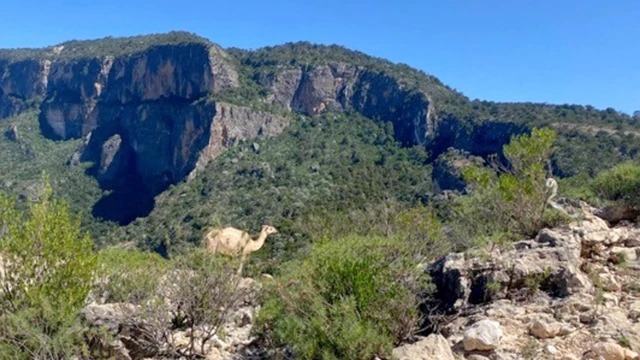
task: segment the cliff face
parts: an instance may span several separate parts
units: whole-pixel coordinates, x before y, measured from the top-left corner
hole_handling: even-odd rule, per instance
[[[51,63],[47,60],[40,60],[30,59],[21,61],[13,62],[0,58],[0,119],[15,115],[27,109],[35,99],[44,96],[47,87],[48,75]]]
[[[315,115],[325,111],[342,111],[353,110],[373,119],[389,121],[393,123],[397,139],[406,145],[426,144],[435,129],[435,118],[432,102],[427,93],[407,89],[397,78],[359,66],[345,63],[334,63],[312,67],[282,69],[272,74],[263,83],[271,92],[268,100],[290,109],[309,115]]]
[[[450,148],[454,148],[466,151],[473,155],[484,157],[494,154],[500,154],[503,146],[510,142],[511,136],[526,133],[530,131],[529,126],[514,123],[495,121],[486,121],[476,124],[472,124],[465,122],[454,116],[444,116],[439,121],[430,147],[434,156],[445,152]]]
[[[108,55],[101,58],[83,59],[67,61],[53,61],[48,78],[48,86],[45,99],[41,106],[40,121],[44,132],[51,137],[66,139],[84,136],[106,121],[99,118],[99,113],[105,113],[102,108],[118,106],[138,106],[143,103],[162,102],[190,102],[228,88],[237,86],[237,74],[217,47],[203,44],[159,45],[137,54],[114,57]]]
[[[238,75],[228,55],[216,45],[201,43],[156,45],[138,53],[113,56],[107,54],[99,57],[65,57],[65,47],[58,47],[56,52],[46,54],[44,58],[20,60],[0,58],[0,118],[12,116],[34,106],[40,106],[39,120],[43,134],[54,139],[86,138],[71,162],[88,161],[95,163],[89,172],[95,176],[104,189],[114,190],[96,208],[96,215],[111,218],[114,212],[121,214],[115,220],[126,221],[143,214],[153,205],[153,196],[200,169],[227,147],[241,140],[280,133],[287,123],[287,119],[223,103],[216,104],[206,100],[215,94],[238,86]],[[127,207],[134,208],[127,214]]]
[[[273,136],[282,132],[289,122],[288,118],[248,107],[212,101],[230,94],[243,94],[248,83],[260,89],[258,103],[276,104],[290,111],[312,116],[329,111],[355,111],[375,121],[390,121],[393,125],[396,139],[406,146],[420,145],[428,147],[436,156],[451,145],[481,155],[499,151],[516,129],[507,125],[483,126],[466,133],[456,121],[436,115],[434,98],[442,102],[442,93],[453,94],[451,90],[435,82],[428,87],[412,86],[387,64],[382,67],[329,59],[314,64],[294,65],[295,61],[267,65],[263,76],[253,76],[262,65],[239,61],[214,44],[198,40],[148,44],[144,38],[107,40],[95,42],[72,42],[44,50],[33,50],[11,57],[0,51],[0,119],[15,115],[29,108],[40,106],[39,121],[42,134],[53,139],[85,138],[83,144],[70,162],[87,161],[94,164],[88,172],[97,178],[102,188],[113,192],[96,207],[96,214],[124,222],[147,213],[153,205],[153,197],[168,187],[186,178],[192,178],[225,149],[242,140]],[[434,82],[425,76],[416,76],[420,81]]]

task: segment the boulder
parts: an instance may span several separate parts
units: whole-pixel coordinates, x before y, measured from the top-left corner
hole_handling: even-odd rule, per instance
[[[619,345],[615,343],[609,342],[598,342],[592,346],[591,350],[594,355],[602,357],[605,360],[626,360],[625,349]]]
[[[532,323],[529,329],[531,334],[536,337],[540,339],[546,339],[556,337],[556,336],[566,334],[568,331],[567,327],[561,323],[553,320],[546,316],[542,316],[542,314],[538,314],[538,318]]]
[[[438,291],[437,297],[445,309],[457,310],[466,306],[469,297],[471,293],[471,282],[467,276],[469,272],[464,253],[452,253],[437,261],[428,267],[427,270],[436,286]]]
[[[625,356],[625,360],[634,360],[638,359],[639,354],[634,351],[625,348],[624,351]]]
[[[558,349],[554,346],[550,344],[549,344],[545,346],[544,349],[545,352],[551,355],[555,355],[558,354]]]
[[[624,205],[611,205],[605,207],[601,209],[596,210],[595,215],[605,220],[611,224],[616,224],[620,222],[625,220],[632,221],[636,219],[640,214],[640,209]]]
[[[454,357],[448,342],[442,335],[437,334],[433,334],[415,343],[401,346],[392,350],[392,359],[397,360],[454,360]]]
[[[621,290],[621,286],[617,281],[615,275],[614,275],[610,273],[600,273],[598,276],[602,287],[604,290],[609,291],[615,292]]]
[[[472,351],[477,350],[481,351],[494,350],[498,347],[503,335],[503,330],[499,323],[496,321],[486,319],[475,323],[464,332],[463,343],[465,351]]]
[[[110,331],[115,333],[115,332],[119,331],[120,327],[131,322],[132,317],[136,315],[136,308],[134,305],[125,303],[105,304],[97,304],[93,303],[86,306],[80,313],[80,318],[88,324],[88,325],[98,327],[105,327]]]
[[[629,261],[636,261],[638,257],[637,256],[637,248],[625,247],[621,247],[615,246],[610,249],[610,260],[616,263],[621,263]]]

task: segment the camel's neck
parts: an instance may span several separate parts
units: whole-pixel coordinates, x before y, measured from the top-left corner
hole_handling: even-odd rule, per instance
[[[251,240],[245,247],[244,251],[242,251],[246,254],[249,253],[254,252],[260,249],[264,244],[268,235],[267,235],[265,230],[262,230],[260,234],[256,240]]]

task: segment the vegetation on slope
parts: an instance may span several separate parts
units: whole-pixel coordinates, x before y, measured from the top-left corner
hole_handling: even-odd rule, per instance
[[[417,266],[420,259],[413,247],[397,238],[372,238],[347,237],[339,239],[328,239],[324,242],[316,244],[307,258],[289,264],[282,277],[270,285],[268,299],[260,313],[258,330],[265,341],[276,347],[290,345],[298,359],[370,359],[380,355],[387,359],[394,345],[411,338],[418,330],[421,324],[419,311],[420,297],[427,288],[426,279]]]
[[[55,196],[69,202],[72,212],[82,214],[82,220],[83,228],[89,230],[94,234],[106,232],[110,225],[102,223],[91,217],[91,207],[103,194],[96,180],[86,175],[82,166],[68,166],[68,162],[72,155],[79,145],[81,140],[54,141],[46,138],[40,132],[37,117],[37,113],[32,111],[4,120],[2,131],[0,135],[0,151],[2,155],[0,159],[0,185],[3,190],[18,197],[22,201],[34,198],[40,189],[40,176],[42,171],[46,171],[51,178]]]
[[[270,47],[266,47],[253,51],[248,51],[237,49],[227,50],[238,59],[241,64],[254,72],[254,77],[257,81],[262,77],[285,68],[322,65],[333,63],[344,63],[356,65],[369,71],[383,73],[394,77],[413,90],[422,90],[428,92],[434,99],[439,101],[445,97],[461,97],[461,95],[442,83],[438,78],[404,64],[396,64],[384,59],[375,57],[337,45],[322,45],[305,42],[296,42]]]
[[[103,195],[95,180],[86,176],[82,167],[67,167],[66,163],[79,141],[54,142],[43,138],[37,128],[36,113],[30,112],[5,122],[17,124],[19,140],[0,139],[0,149],[5,155],[0,163],[7,170],[0,175],[1,184],[9,191],[27,197],[40,170],[45,169],[53,176],[56,193],[70,202],[74,210],[84,212],[83,222],[101,243],[143,239],[145,246],[165,252],[176,243],[197,244],[205,228],[217,224],[228,224],[248,229],[258,229],[262,222],[272,222],[282,228],[277,252],[284,253],[298,238],[308,238],[312,222],[326,222],[327,214],[338,212],[348,218],[370,216],[384,203],[389,207],[425,202],[431,191],[430,168],[423,149],[400,149],[393,140],[390,127],[353,114],[327,114],[321,119],[300,121],[281,137],[259,142],[261,149],[255,152],[246,144],[238,146],[222,156],[192,183],[181,183],[159,197],[156,210],[148,219],[141,219],[125,232],[107,233],[111,226],[95,220],[89,215],[92,205]],[[609,109],[602,111],[577,105],[515,104],[472,101],[442,84],[439,80],[420,71],[338,46],[315,45],[304,42],[265,48],[254,51],[230,50],[240,72],[240,87],[216,95],[211,100],[222,100],[271,112],[296,117],[282,108],[263,102],[269,91],[261,86],[261,77],[290,66],[302,67],[333,62],[346,62],[394,76],[415,89],[428,92],[434,99],[438,118],[452,117],[464,127],[473,128],[485,121],[502,121],[534,126],[555,127],[559,135],[551,161],[557,176],[592,176],[616,163],[637,158],[640,148],[640,139],[637,135],[638,119]],[[97,54],[141,51],[150,46],[172,43],[209,42],[192,34],[180,32],[166,34],[65,43],[72,56],[93,56]],[[20,52],[3,51],[15,55]],[[329,225],[337,230],[340,225]]]
[[[636,208],[640,207],[640,164],[631,161],[619,164],[614,167],[599,174],[590,184],[591,189],[599,198],[607,201],[616,202],[628,206]]]
[[[52,198],[52,191],[45,178],[44,187],[38,194],[38,201],[30,203],[24,216],[10,197],[0,193],[0,226],[3,230],[0,245],[1,262],[0,281],[0,320],[3,325],[0,329],[0,357],[7,359],[56,359],[73,357],[82,346],[81,328],[77,324],[77,314],[83,306],[91,286],[96,259],[92,252],[92,244],[89,237],[81,233],[79,220],[74,217],[65,203]]]
[[[126,37],[109,37],[93,40],[73,40],[64,42],[55,46],[64,46],[64,48],[59,54],[55,54],[52,47],[37,49],[26,48],[22,49],[0,49],[0,59],[6,59],[10,61],[18,61],[30,59],[43,59],[47,58],[66,59],[91,58],[95,57],[129,55],[141,52],[147,49],[155,46],[188,44],[193,43],[211,45],[210,41],[192,33],[181,31],[173,31],[166,33],[145,35]]]
[[[401,148],[394,139],[391,126],[375,123],[356,114],[329,114],[315,119],[301,117],[279,137],[269,140],[239,145],[218,158],[192,181],[174,186],[157,198],[156,208],[148,218],[135,221],[121,238],[135,240],[143,238],[146,246],[157,249],[173,248],[181,243],[198,245],[205,231],[212,225],[232,225],[239,228],[256,231],[264,223],[271,223],[280,229],[276,246],[268,245],[266,253],[290,253],[289,247],[296,248],[309,232],[302,220],[312,215],[346,212],[393,199],[403,204],[413,204],[424,202],[432,189],[430,165],[426,164],[427,154],[421,147]],[[270,257],[272,261],[277,261],[277,257]]]

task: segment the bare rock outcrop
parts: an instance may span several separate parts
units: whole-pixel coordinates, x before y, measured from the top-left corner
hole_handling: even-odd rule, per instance
[[[448,342],[444,337],[440,335],[433,334],[412,344],[405,345],[395,348],[392,353],[392,360],[453,360],[455,359]]]
[[[474,324],[464,331],[463,338],[463,343],[465,351],[472,351],[476,350],[483,351],[489,351],[494,350],[498,347],[503,336],[503,330],[499,323],[496,321],[485,319]]]
[[[514,243],[512,250],[488,252],[481,256],[476,252],[451,254],[426,267],[438,290],[436,294],[438,308],[447,314],[436,328],[449,342],[456,359],[637,359],[640,348],[640,302],[637,281],[640,271],[636,253],[640,231],[634,224],[626,223],[613,227],[583,206],[586,211],[583,218],[565,226],[544,230],[534,239]],[[471,339],[480,338],[479,323],[499,322],[502,333],[501,340],[490,346],[479,345]]]
[[[34,99],[44,96],[47,88],[47,81],[50,64],[49,60],[28,59],[17,61],[11,61],[0,58],[0,119],[16,115],[32,106]]]
[[[289,119],[269,113],[253,110],[251,108],[238,106],[220,102],[215,104],[215,115],[212,121],[209,132],[208,143],[199,153],[195,166],[189,175],[190,180],[205,167],[207,163],[214,159],[226,149],[234,145],[240,141],[259,138],[268,138],[276,135],[282,132],[289,124]]]
[[[353,110],[373,119],[393,122],[396,138],[406,145],[426,144],[434,133],[436,120],[432,100],[426,92],[410,88],[397,78],[379,71],[374,71],[358,65],[336,62],[327,64],[308,67],[282,67],[273,72],[263,83],[271,92],[267,100],[289,109],[313,116],[327,111],[342,111]]]

